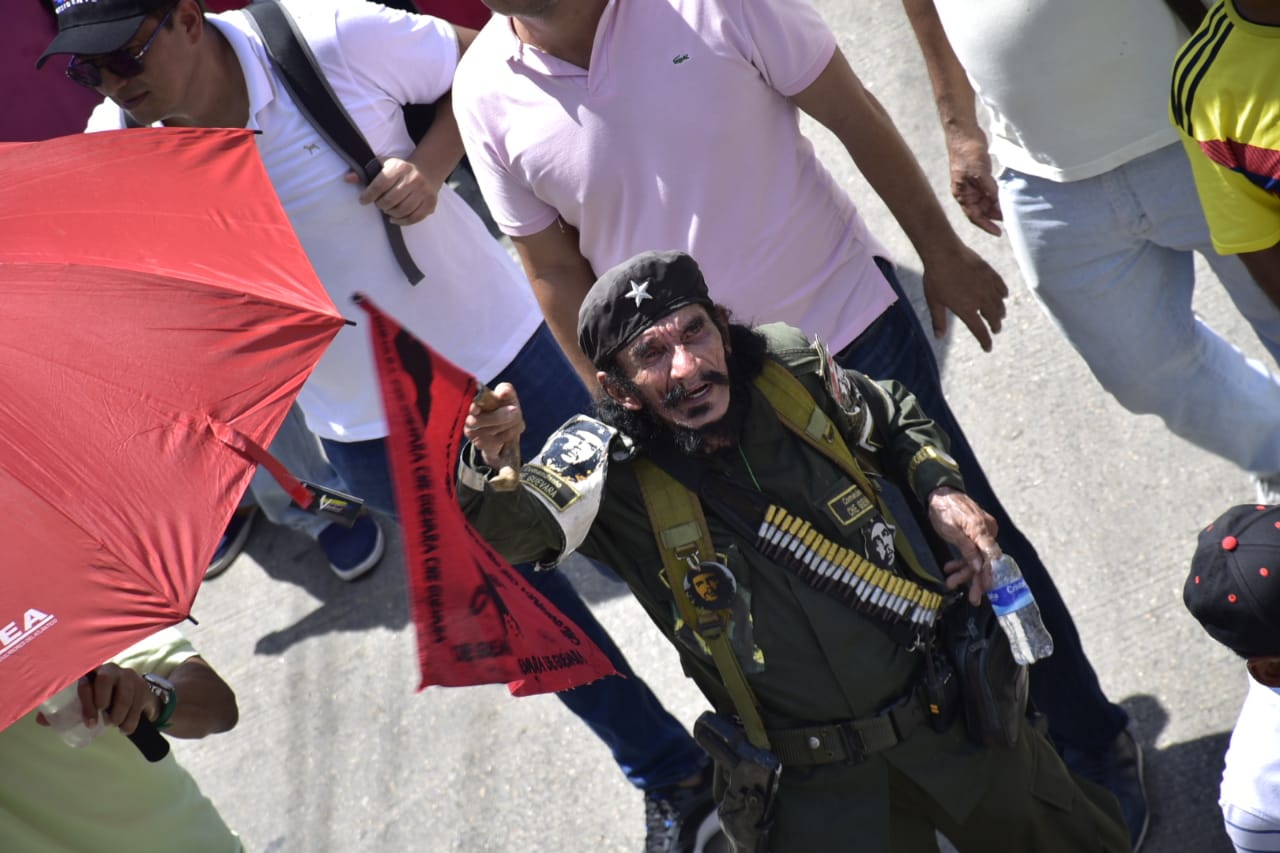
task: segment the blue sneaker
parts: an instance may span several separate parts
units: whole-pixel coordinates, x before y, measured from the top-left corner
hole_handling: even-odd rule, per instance
[[[252,528],[253,521],[258,513],[258,506],[252,505],[237,509],[228,523],[205,574],[205,579],[213,578],[224,572],[242,551]]]
[[[380,527],[371,515],[366,512],[360,515],[349,529],[333,522],[318,535],[317,541],[329,560],[331,569],[342,581],[351,581],[371,571],[384,555],[385,539]]]

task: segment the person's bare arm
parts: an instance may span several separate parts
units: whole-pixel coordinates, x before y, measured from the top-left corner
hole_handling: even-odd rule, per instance
[[[198,656],[186,660],[171,672],[168,677],[178,694],[178,704],[165,733],[182,738],[199,738],[231,730],[238,723],[238,703],[234,693],[230,687],[206,661]]]
[[[1259,251],[1239,254],[1240,258],[1253,277],[1255,281],[1262,290],[1276,305],[1280,307],[1280,242],[1267,249]]]
[[[903,0],[903,6],[922,52],[933,90],[938,114],[943,127],[949,160],[951,193],[973,224],[997,237],[1001,229],[996,223],[1002,219],[987,139],[978,120],[974,91],[965,71],[951,47],[932,0]]]
[[[986,351],[991,349],[991,333],[999,331],[1005,313],[1004,300],[1009,290],[996,272],[961,241],[947,219],[922,170],[881,104],[862,85],[838,49],[816,80],[791,100],[836,135],[877,194],[881,197],[918,252],[924,267],[924,288],[936,337],[946,334],[948,308],[957,315]]]
[[[238,721],[238,704],[233,691],[201,657],[190,657],[164,676],[173,684],[176,696],[174,711],[163,733],[181,738],[195,739],[230,730]],[[162,710],[161,701],[138,672],[107,662],[95,670],[93,680],[81,679],[79,693],[86,724],[96,724],[99,709],[107,724],[117,726],[126,735],[132,734],[143,714],[151,721],[158,719]]]
[[[595,280],[595,273],[579,249],[577,229],[559,220],[534,235],[512,238],[549,328],[576,371],[593,394],[597,388],[596,369],[581,351],[577,342],[577,324],[579,308]]]
[[[405,159],[389,157],[384,159],[382,171],[359,195],[360,204],[375,204],[390,217],[393,224],[402,226],[411,225],[424,219],[436,209],[440,188],[462,159],[464,152],[463,145],[452,107],[451,91],[437,101],[431,124],[411,154]],[[476,37],[476,30],[455,26],[460,57]],[[362,183],[362,177],[351,171],[345,179],[350,183]]]
[[[413,151],[405,158],[387,157],[382,159],[382,170],[362,191],[358,198],[361,204],[375,204],[388,215],[393,224],[403,226],[415,224],[433,213],[437,205],[440,188],[462,159],[463,145],[452,108],[451,93],[447,93],[436,102],[436,109],[428,129]],[[359,184],[364,179],[353,171],[344,178],[348,183]]]
[[[479,31],[454,24],[454,29],[457,36],[459,48],[459,58],[463,55],[473,42]]]

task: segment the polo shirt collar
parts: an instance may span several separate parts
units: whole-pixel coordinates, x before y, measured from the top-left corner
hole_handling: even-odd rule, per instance
[[[270,61],[263,46],[235,26],[209,16],[206,21],[213,24],[229,42],[241,67],[249,97],[249,118],[248,129],[260,130],[258,116],[276,97],[276,82],[270,71]]]
[[[506,56],[510,65],[524,67],[543,76],[558,77],[588,76],[590,88],[595,88],[596,83],[606,76],[608,59],[606,45],[611,40],[619,4],[624,0],[609,0],[602,12],[595,32],[589,69],[585,69],[547,53],[520,40],[515,31],[511,18],[504,18],[499,28],[507,42]],[[639,2],[653,2],[653,0],[639,0]]]

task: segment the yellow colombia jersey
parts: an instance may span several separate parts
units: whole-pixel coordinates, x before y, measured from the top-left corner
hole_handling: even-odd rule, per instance
[[[1280,242],[1280,27],[1254,23],[1239,16],[1232,0],[1224,0],[1210,11],[1199,29],[1182,48],[1174,64],[1171,94],[1171,119],[1184,138],[1215,248],[1224,255],[1266,250]]]

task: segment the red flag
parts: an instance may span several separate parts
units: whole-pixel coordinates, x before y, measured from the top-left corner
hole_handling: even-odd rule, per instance
[[[569,689],[617,672],[599,648],[545,599],[468,524],[457,502],[455,472],[464,419],[477,389],[476,380],[422,343],[364,298],[360,306],[369,314],[384,409],[388,423],[388,456],[403,532],[411,614],[416,630],[422,689],[432,685],[455,686],[506,682],[516,696]]]

